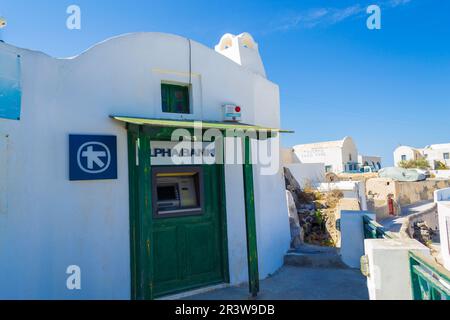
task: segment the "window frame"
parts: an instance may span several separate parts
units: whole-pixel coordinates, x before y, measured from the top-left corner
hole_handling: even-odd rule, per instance
[[[176,83],[162,81],[160,84],[161,100],[161,109],[162,113],[166,114],[181,115],[188,115],[192,114],[191,91],[191,85],[188,84]],[[178,112],[170,111],[171,104],[170,101],[171,97],[173,100],[172,90],[176,89],[176,88],[185,90],[186,98],[185,102],[187,103],[187,112]],[[169,107],[169,111],[165,110],[164,109],[164,100],[165,100],[163,87],[166,87],[169,92],[169,101],[168,105]]]

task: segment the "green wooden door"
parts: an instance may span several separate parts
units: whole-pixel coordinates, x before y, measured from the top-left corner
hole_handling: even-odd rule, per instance
[[[161,296],[226,281],[224,247],[223,242],[225,238],[224,234],[221,198],[222,179],[219,165],[205,165],[200,167],[202,178],[202,183],[198,191],[202,193],[202,212],[198,214],[160,216],[153,213],[152,217],[153,253],[152,259],[153,263],[153,288],[155,297]],[[189,166],[175,166],[174,170],[180,169],[189,171]],[[152,166],[152,172],[159,167]]]

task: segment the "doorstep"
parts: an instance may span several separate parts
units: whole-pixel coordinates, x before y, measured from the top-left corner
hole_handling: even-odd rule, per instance
[[[178,300],[186,298],[195,295],[205,293],[216,290],[227,288],[231,286],[230,284],[226,283],[221,283],[223,284],[214,285],[188,291],[172,295],[166,296],[156,299],[154,300]]]

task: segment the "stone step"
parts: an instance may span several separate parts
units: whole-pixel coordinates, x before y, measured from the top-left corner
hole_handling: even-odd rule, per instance
[[[285,265],[305,267],[328,268],[349,268],[342,261],[337,248],[314,246],[305,244],[296,249],[290,251],[285,255],[284,260]]]

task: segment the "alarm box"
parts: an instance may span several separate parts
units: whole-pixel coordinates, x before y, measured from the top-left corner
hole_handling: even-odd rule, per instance
[[[236,105],[232,104],[226,104],[224,105],[223,106],[223,119],[224,121],[237,122],[241,121],[242,117],[242,110],[241,106]]]

